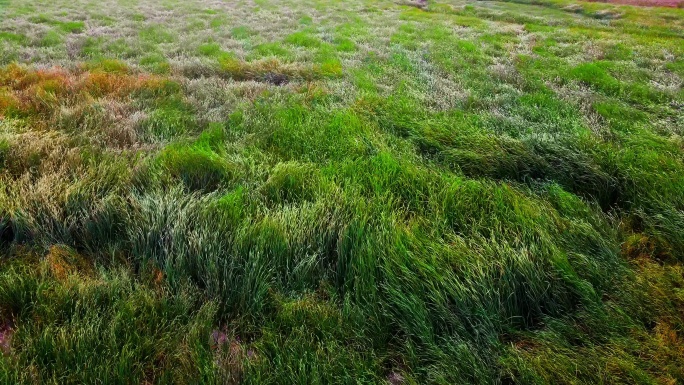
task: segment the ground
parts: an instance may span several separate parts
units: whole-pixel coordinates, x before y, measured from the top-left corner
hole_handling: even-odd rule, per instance
[[[330,383],[441,384],[678,384],[684,379],[684,10],[566,0],[438,1],[211,0],[0,0],[0,384],[326,384]]]

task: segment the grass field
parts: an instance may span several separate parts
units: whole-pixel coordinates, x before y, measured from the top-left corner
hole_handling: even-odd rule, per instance
[[[562,0],[466,1],[430,0],[425,8],[403,0],[0,0],[0,384],[684,384],[684,9],[636,7]]]

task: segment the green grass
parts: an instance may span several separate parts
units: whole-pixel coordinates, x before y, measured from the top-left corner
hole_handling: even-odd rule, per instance
[[[170,66],[167,60],[163,55],[153,53],[148,55],[141,58],[139,64],[148,70],[153,73],[160,74],[167,74],[170,70]]]
[[[48,31],[40,40],[39,45],[45,47],[51,47],[59,45],[63,43],[63,37],[58,33],[54,31]]]
[[[175,41],[175,36],[162,25],[153,25],[143,29],[139,31],[139,36],[141,40],[154,44],[169,43]]]
[[[185,106],[181,105],[175,101],[172,101],[167,104],[166,102],[151,111],[148,117],[141,125],[142,132],[149,138],[168,140],[174,137],[187,134],[194,129],[195,123],[191,113],[186,110]]]
[[[62,21],[51,19],[49,16],[42,14],[30,17],[29,20],[34,23],[48,24],[56,27],[63,32],[68,33],[78,33],[82,32],[85,28],[85,23],[81,21]]]
[[[296,46],[307,47],[317,47],[321,44],[320,40],[304,31],[296,32],[289,35],[285,38],[285,42]]]
[[[231,29],[231,33],[232,37],[236,39],[243,40],[249,38],[253,33],[248,26],[239,26]]]
[[[18,43],[22,44],[23,43],[27,40],[26,36],[19,34],[8,32],[0,32],[0,40],[1,40]]]
[[[474,2],[431,0],[425,9],[397,2],[260,0],[256,3],[153,0],[74,4],[58,0],[29,6],[1,1],[0,66],[0,384],[475,384],[672,384],[684,382],[684,140],[683,45],[684,11],[565,0]]]

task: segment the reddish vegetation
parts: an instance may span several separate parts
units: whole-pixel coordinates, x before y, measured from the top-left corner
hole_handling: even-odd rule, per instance
[[[7,322],[0,322],[0,354],[9,354],[11,351],[11,342],[13,331],[11,324]]]
[[[82,71],[68,71],[62,68],[56,67],[40,70],[33,70],[17,65],[10,65],[0,69],[0,116],[13,112],[37,114],[46,113],[50,111],[57,105],[65,103],[69,104],[92,97],[108,97],[123,98],[135,91],[142,89],[155,90],[163,89],[166,84],[164,79],[151,75],[134,75],[126,73],[113,73],[100,70]]]
[[[684,0],[588,0],[594,2],[601,2],[617,4],[621,4],[638,6],[661,7],[684,7]]]
[[[54,245],[50,249],[45,259],[50,272],[57,280],[64,281],[71,275],[79,274],[83,277],[89,275],[94,269],[87,259],[78,254],[74,251],[62,246]]]

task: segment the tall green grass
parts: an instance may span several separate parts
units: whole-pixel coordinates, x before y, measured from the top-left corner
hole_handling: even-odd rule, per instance
[[[113,57],[84,43],[81,51],[69,53],[73,65],[55,69],[10,64],[0,73],[0,384],[270,383],[507,384],[675,383],[684,381],[684,292],[684,162],[681,123],[680,13],[620,8],[624,18],[600,20],[613,5],[585,4],[575,11],[564,2],[429,3],[426,9],[388,2],[346,4],[268,1],[234,5],[241,21],[215,3],[148,1],[139,11],[153,14],[114,13],[109,22],[126,30],[123,38],[151,49]],[[61,51],[53,42],[87,33],[99,18],[75,22],[46,5],[45,15],[26,20],[46,30],[39,36],[1,43],[52,63]],[[23,11],[11,3],[13,28],[20,29]],[[293,8],[292,14],[274,17],[274,9]],[[104,33],[98,44],[107,48],[111,38]]]

